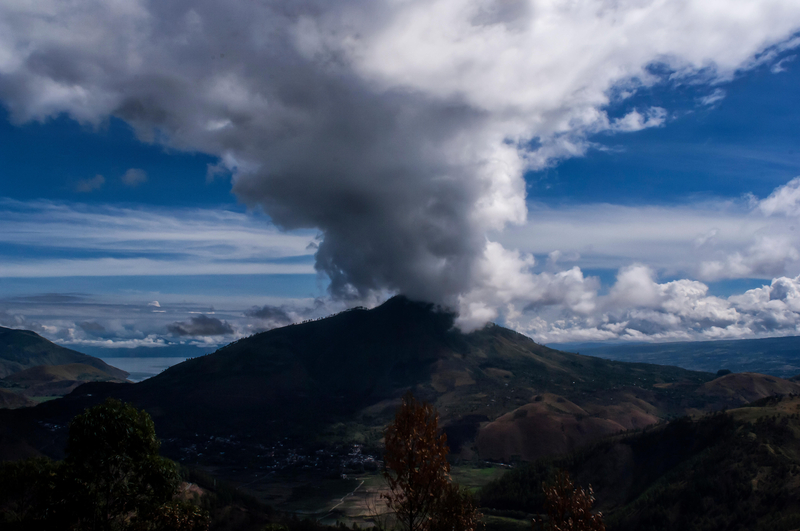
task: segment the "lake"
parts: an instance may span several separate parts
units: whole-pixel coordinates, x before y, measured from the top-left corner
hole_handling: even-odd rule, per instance
[[[168,368],[184,361],[190,358],[184,357],[143,357],[139,358],[125,357],[102,357],[103,361],[130,374],[128,379],[133,382],[139,382],[156,375]]]

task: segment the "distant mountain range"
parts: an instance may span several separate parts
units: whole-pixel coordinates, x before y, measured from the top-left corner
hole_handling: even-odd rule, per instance
[[[754,372],[787,378],[800,374],[800,336],[772,338],[689,342],[615,344],[593,343],[572,343],[552,346],[597,357],[621,361],[673,365],[696,371],[715,372],[723,368],[734,372]]]

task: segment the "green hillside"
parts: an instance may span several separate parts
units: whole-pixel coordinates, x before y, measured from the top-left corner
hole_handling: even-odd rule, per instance
[[[86,364],[101,370],[118,379],[125,379],[128,374],[107,364],[101,360],[57,345],[31,331],[12,329],[0,327],[0,378],[4,378],[9,375],[23,370],[42,365]]]

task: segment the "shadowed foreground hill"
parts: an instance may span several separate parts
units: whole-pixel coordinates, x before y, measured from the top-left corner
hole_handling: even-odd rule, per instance
[[[604,513],[609,531],[681,529],[688,531],[739,530],[787,531],[800,528],[800,396],[767,397],[750,406],[717,413],[695,419],[683,418],[642,432],[613,437],[564,457],[527,464],[511,471],[481,490],[481,503],[488,508],[536,513],[543,511],[542,481],[549,481],[556,468],[566,470],[584,487],[593,486],[597,501],[596,508]]]
[[[0,378],[4,378],[14,373],[37,366],[48,365],[82,364],[91,366],[104,372],[115,378],[122,380],[127,379],[128,373],[107,364],[101,360],[57,345],[49,341],[32,331],[12,329],[0,327]]]
[[[72,363],[60,365],[41,365],[13,373],[0,381],[0,385],[6,386],[9,391],[14,391],[23,396],[30,397],[49,397],[66,395],[79,386],[87,382],[110,382],[123,383],[127,380],[123,377],[115,376],[104,370],[84,363]],[[112,367],[112,374],[126,373]]]
[[[729,406],[738,394],[701,393],[697,391],[715,376],[672,367],[617,362],[551,350],[516,332],[494,325],[466,335],[453,328],[455,315],[397,296],[374,310],[355,309],[321,320],[272,330],[235,342],[214,353],[176,365],[157,376],[137,384],[85,384],[64,399],[45,403],[30,411],[9,413],[0,422],[8,425],[4,444],[18,447],[21,440],[58,457],[58,440],[69,417],[109,395],[131,402],[152,414],[162,438],[181,438],[189,434],[248,435],[264,441],[286,437],[307,442],[332,443],[355,441],[377,444],[403,393],[408,389],[438,407],[452,452],[468,459],[476,455],[498,459],[529,459],[560,453],[607,434],[644,426],[665,418]],[[543,447],[531,447],[533,436],[555,442]],[[45,433],[40,425],[56,426]],[[786,385],[779,378],[774,385]]]

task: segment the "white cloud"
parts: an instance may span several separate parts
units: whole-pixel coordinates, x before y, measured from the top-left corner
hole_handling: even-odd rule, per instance
[[[169,211],[150,208],[125,208],[39,201],[23,202],[0,200],[0,222],[4,228],[0,233],[0,277],[20,276],[27,277],[147,275],[315,273],[311,263],[275,263],[282,258],[311,256],[309,245],[315,240],[312,231],[281,232],[261,217],[223,210],[201,209],[174,209]],[[14,244],[9,254],[5,254],[1,244]],[[65,249],[70,252],[69,258],[62,258]]]
[[[778,73],[785,72],[787,69],[785,65],[790,62],[796,59],[797,57],[796,55],[793,55],[785,57],[776,63],[770,68],[771,72],[776,74]]]
[[[782,214],[794,217],[800,216],[800,176],[789,182],[785,185],[777,188],[765,199],[758,203],[758,208],[767,216],[778,214]]]
[[[596,293],[599,285],[596,279],[584,277],[578,267],[556,273],[532,274],[529,269],[535,264],[533,257],[505,249],[498,243],[488,241],[483,259],[479,263],[475,277],[481,280],[472,290],[460,297],[458,307],[459,313],[458,326],[464,330],[472,330],[479,327],[487,321],[496,320],[501,313],[518,314],[517,307],[522,306],[529,308],[555,305],[564,306],[575,313],[584,314],[590,313],[594,310]]]
[[[725,90],[720,88],[716,88],[712,93],[703,97],[699,99],[700,104],[708,106],[712,106],[720,101],[725,98],[726,94]]]
[[[210,168],[209,178],[222,168],[233,173],[234,191],[248,206],[262,209],[282,228],[319,230],[323,237],[316,254],[317,268],[329,275],[334,295],[367,298],[390,290],[475,310],[471,319],[498,312],[499,305],[519,304],[504,278],[517,278],[531,305],[562,296],[570,308],[591,307],[581,272],[530,276],[528,259],[487,242],[486,233],[526,220],[524,172],[590,150],[589,133],[633,131],[665,123],[667,109],[629,110],[623,118],[610,120],[605,110],[611,93],[633,95],[638,88],[663,81],[650,66],[666,64],[672,80],[719,83],[740,70],[775,60],[777,51],[798,45],[789,39],[800,26],[800,4],[786,0],[644,1],[559,3],[534,0],[437,0],[326,2],[296,2],[290,5],[248,2],[181,2],[80,0],[68,3],[46,0],[37,3],[7,2],[0,8],[0,96],[15,121],[47,118],[65,112],[77,120],[98,125],[111,114],[130,122],[142,139],[219,156],[223,165]],[[208,259],[218,253],[179,230],[182,252]],[[228,246],[240,260],[255,253],[240,241],[229,244],[205,225],[198,235]],[[177,237],[162,228],[128,241],[169,243]],[[137,246],[106,237],[90,232],[103,248]],[[715,243],[734,237],[722,225],[719,229]],[[543,251],[563,250],[563,242]],[[86,245],[73,235],[65,241]]]
[[[107,276],[174,276],[197,275],[263,275],[286,274],[316,274],[312,264],[255,263],[240,261],[231,262],[217,261],[202,263],[194,263],[184,260],[157,260],[142,258],[119,259],[115,258],[102,258],[98,259],[63,259],[16,261],[7,260],[0,264],[0,278],[102,277]]]
[[[633,132],[652,127],[657,127],[663,125],[667,116],[667,111],[659,107],[651,107],[644,115],[640,113],[635,109],[626,115],[613,121],[610,127],[611,131],[622,132]]]
[[[509,325],[541,342],[554,343],[568,341],[628,340],[633,341],[668,341],[730,339],[792,335],[800,331],[800,278],[778,277],[768,285],[726,298],[709,295],[707,286],[701,282],[686,280],[658,283],[652,270],[643,266],[633,266],[620,271],[617,281],[608,295],[597,298],[597,311],[588,316],[562,310],[559,318],[547,318],[540,315],[519,313],[510,316]]]

